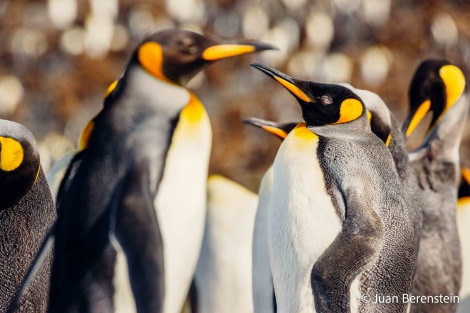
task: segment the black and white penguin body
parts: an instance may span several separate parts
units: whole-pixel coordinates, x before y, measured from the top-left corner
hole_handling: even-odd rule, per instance
[[[255,67],[276,80],[296,97],[301,106],[306,125],[301,124],[286,137],[279,150],[273,165],[273,183],[268,218],[269,248],[278,312],[374,312],[385,309],[383,304],[360,301],[362,296],[376,294],[400,294],[409,292],[414,273],[415,255],[413,222],[409,218],[407,198],[396,170],[392,156],[382,140],[372,133],[364,105],[358,96],[348,89],[341,86],[320,84],[298,80],[265,66],[256,64]],[[388,312],[405,312],[406,304],[386,304]]]
[[[83,149],[74,156],[62,181],[57,200],[58,218],[49,240],[54,240],[54,261],[52,269],[49,312],[81,312],[85,311],[112,312],[116,310],[115,274],[120,263],[129,269],[123,285],[131,290],[137,312],[153,312],[180,313],[196,266],[203,234],[206,205],[206,186],[211,140],[211,130],[207,114],[199,99],[183,85],[207,64],[220,59],[273,48],[269,45],[254,43],[226,44],[192,32],[172,29],[152,34],[141,43],[131,58],[123,76],[110,88],[102,110],[87,126],[83,138]],[[125,263],[118,261],[123,254]]]

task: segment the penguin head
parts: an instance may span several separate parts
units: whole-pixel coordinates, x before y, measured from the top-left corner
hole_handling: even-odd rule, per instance
[[[260,128],[282,140],[284,140],[286,136],[290,133],[290,131],[296,127],[298,123],[296,122],[278,123],[257,118],[252,117],[243,120],[243,123],[254,126]]]
[[[206,65],[218,60],[248,53],[271,49],[275,49],[273,46],[261,43],[245,43],[225,44],[218,40],[200,34],[185,30],[177,29],[170,29],[158,32],[151,35],[143,41],[137,49],[131,62],[135,62],[139,64],[156,78],[182,85],[186,83]]]
[[[427,130],[427,134],[434,128],[441,118],[459,99],[464,92],[465,88],[465,76],[459,68],[446,60],[426,60],[419,65],[411,82],[409,90],[409,114],[403,126],[403,131],[408,138],[418,125],[429,112],[433,112],[431,122]]]
[[[275,80],[287,89],[297,100],[301,106],[302,114],[307,126],[321,126],[333,124],[341,124],[351,122],[367,114],[364,105],[359,97],[349,89],[343,86],[305,81],[293,78],[281,72],[269,67],[259,64],[252,64],[252,66],[258,69]]]
[[[339,84],[351,90],[361,98],[367,110],[367,116],[369,120],[372,132],[384,142],[388,146],[390,142],[391,138],[392,128],[391,113],[386,104],[377,94],[370,91],[356,88],[349,84],[345,83]]]
[[[27,194],[34,184],[37,179],[40,168],[39,154],[36,148],[36,143],[32,134],[23,126],[17,123],[5,120],[0,120],[0,187],[1,191],[0,196],[0,210],[8,208],[15,204]]]

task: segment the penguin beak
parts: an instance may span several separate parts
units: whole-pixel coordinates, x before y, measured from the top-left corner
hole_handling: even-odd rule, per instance
[[[208,61],[214,61],[244,54],[262,51],[267,50],[277,50],[279,49],[269,44],[261,43],[242,43],[238,44],[219,44],[213,45],[207,48],[203,51],[202,56],[203,60]]]
[[[429,100],[424,100],[426,101],[422,102],[414,112],[410,112],[410,114],[405,122],[403,126],[403,132],[405,133],[406,137],[408,137],[414,132],[416,128],[424,118],[430,111],[431,105],[431,101]]]
[[[243,123],[254,126],[260,128],[269,133],[274,135],[282,140],[287,136],[289,131],[287,131],[282,127],[288,124],[278,124],[274,122],[261,119],[252,117],[253,118],[248,118],[243,120]],[[297,123],[294,123],[292,127],[293,129]],[[290,125],[293,123],[287,123]]]
[[[259,70],[275,80],[288,90],[292,94],[298,99],[304,102],[312,102],[309,96],[307,96],[305,92],[299,87],[295,79],[279,71],[264,65],[255,63],[250,65]]]

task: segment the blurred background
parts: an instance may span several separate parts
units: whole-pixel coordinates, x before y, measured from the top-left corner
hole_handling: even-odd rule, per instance
[[[75,148],[81,128],[100,110],[106,87],[120,76],[131,53],[146,34],[163,28],[181,27],[211,34],[229,40],[244,38],[259,40],[276,45],[280,50],[226,60],[214,64],[191,81],[190,86],[206,106],[212,122],[214,138],[210,172],[224,175],[257,192],[261,176],[273,160],[280,141],[259,130],[241,123],[242,119],[252,116],[277,121],[298,121],[302,118],[297,103],[284,89],[264,75],[248,65],[253,62],[260,62],[277,68],[295,77],[323,82],[348,82],[356,87],[376,91],[386,102],[399,120],[403,121],[407,112],[407,95],[409,82],[418,64],[426,58],[446,58],[460,66],[469,78],[470,52],[470,0],[316,0],[172,0],[162,1],[98,0],[0,0],[0,118],[17,121],[29,128],[38,141],[45,170],[67,151]],[[466,157],[470,148],[470,130],[467,126],[460,154],[465,164],[470,165]]]

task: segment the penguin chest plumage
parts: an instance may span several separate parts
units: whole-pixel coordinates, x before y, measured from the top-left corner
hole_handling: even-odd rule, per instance
[[[253,259],[252,263],[253,269],[252,283],[253,293],[253,303],[255,312],[274,312],[273,285],[268,246],[268,234],[267,230],[268,224],[269,201],[271,193],[273,177],[273,169],[271,166],[266,172],[261,181],[259,192],[259,199],[255,219],[255,223],[253,235]]]
[[[189,102],[182,111],[173,135],[166,159],[165,168],[158,192],[154,202],[162,233],[164,246],[165,290],[164,313],[178,313],[181,309],[192,279],[197,262],[203,235],[205,215],[207,175],[211,144],[211,128],[207,114],[199,100],[191,94]]]
[[[315,308],[311,282],[311,272],[315,263],[342,230],[342,224],[330,197],[326,190],[325,182],[317,152],[319,137],[305,128],[296,128],[286,138],[280,148],[273,165],[274,177],[268,220],[268,236],[269,248],[276,298],[279,312],[315,312]],[[281,294],[282,298],[276,296]]]

